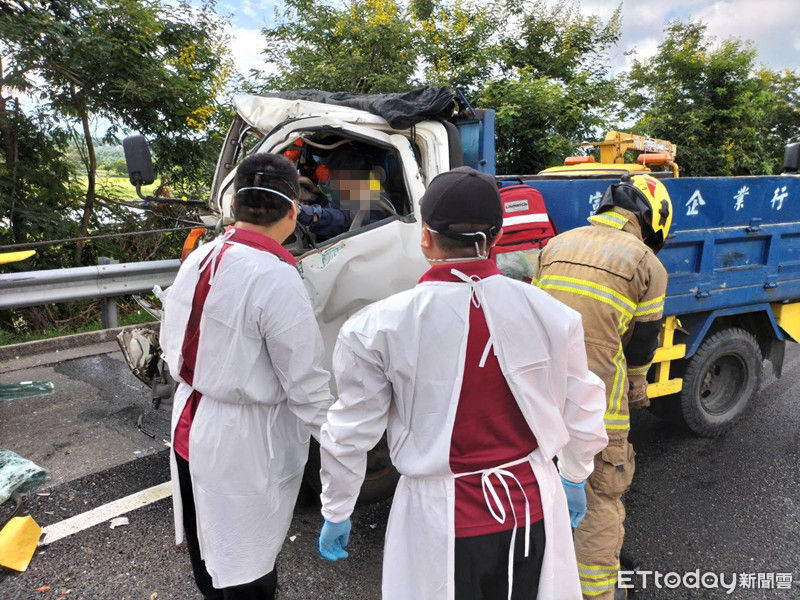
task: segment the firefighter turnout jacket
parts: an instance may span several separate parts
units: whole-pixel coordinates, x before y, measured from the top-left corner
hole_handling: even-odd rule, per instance
[[[646,375],[658,345],[667,281],[666,270],[653,252],[642,240],[641,228],[634,213],[616,206],[613,210],[589,217],[590,225],[568,231],[552,238],[542,251],[535,284],[582,314],[589,368],[603,380],[606,386],[607,407],[604,423],[611,441],[626,440],[629,428],[629,404],[635,407],[648,406]]]

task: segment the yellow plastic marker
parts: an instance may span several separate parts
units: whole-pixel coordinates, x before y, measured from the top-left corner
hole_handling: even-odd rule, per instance
[[[0,253],[0,264],[4,264],[21,261],[26,259],[36,254],[36,250],[26,250],[22,251],[10,252],[4,253]]]
[[[12,517],[0,532],[0,565],[23,573],[29,565],[36,549],[43,530],[29,514],[23,517]]]

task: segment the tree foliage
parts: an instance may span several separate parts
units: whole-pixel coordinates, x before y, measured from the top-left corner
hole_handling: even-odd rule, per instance
[[[68,137],[66,132],[55,127],[45,116],[29,117],[20,108],[17,101],[0,101],[0,132],[3,159],[0,163],[0,212],[9,227],[0,227],[0,245],[67,237],[73,232],[71,216],[77,213],[80,207],[78,181],[74,167],[67,157]],[[57,248],[42,248],[28,268],[38,265],[53,267],[68,266]]]
[[[110,137],[124,127],[179,142],[180,150],[168,144],[161,157],[168,165],[177,165],[203,154],[197,144],[198,135],[212,120],[218,109],[218,98],[226,82],[230,67],[226,54],[222,23],[209,9],[195,9],[182,2],[176,7],[159,0],[13,0],[1,5],[0,36],[10,55],[4,79],[6,85],[35,96],[51,114],[66,122],[80,137],[87,184],[80,218],[75,233],[82,236],[102,225],[95,214],[97,162],[90,119],[101,117],[111,121]],[[74,262],[81,265],[83,244],[77,243]]]
[[[339,7],[317,0],[286,0],[279,24],[263,30],[267,41],[266,59],[278,72],[267,76],[264,85],[271,89],[288,89],[315,88],[334,91],[343,90],[362,93],[398,91],[413,87],[417,56],[415,51],[416,35],[410,27],[407,12],[393,0],[354,0],[346,5]]]
[[[618,8],[606,22],[595,16],[584,16],[575,5],[563,4],[550,8],[542,2],[509,5],[513,27],[507,28],[500,41],[502,50],[500,66],[501,75],[486,81],[476,95],[476,103],[497,109],[497,126],[498,168],[506,172],[534,173],[543,168],[562,163],[564,156],[574,153],[580,141],[597,135],[608,121],[617,98],[617,87],[608,75],[607,51],[619,40],[621,22]]]
[[[637,118],[635,131],[671,140],[679,145],[679,161],[685,174],[698,176],[711,175],[751,175],[778,172],[783,149],[788,137],[796,135],[800,124],[798,75],[794,72],[776,73],[756,66],[756,53],[751,44],[734,39],[718,42],[709,36],[704,25],[698,22],[685,23],[673,22],[666,29],[665,38],[652,58],[634,62],[627,79],[627,107]]]
[[[268,43],[266,58],[277,70],[262,80],[261,90],[315,88],[329,91],[394,92],[421,85],[447,85],[460,88],[473,104],[498,109],[498,169],[531,172],[561,161],[585,137],[601,125],[608,107],[616,100],[614,82],[608,78],[604,54],[619,38],[620,17],[618,9],[606,23],[596,17],[582,15],[574,3],[551,8],[543,2],[525,3],[497,0],[490,2],[435,0],[416,0],[404,5],[391,0],[357,0],[338,6],[322,0],[289,0],[277,26],[263,30]]]

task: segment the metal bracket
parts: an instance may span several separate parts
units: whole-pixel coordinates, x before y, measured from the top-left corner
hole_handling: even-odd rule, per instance
[[[750,223],[746,230],[747,233],[755,233],[761,231],[761,225],[762,219],[758,217],[755,217],[750,220]]]

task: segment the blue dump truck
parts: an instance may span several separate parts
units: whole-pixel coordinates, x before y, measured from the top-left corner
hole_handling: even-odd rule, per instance
[[[798,171],[798,144],[787,146],[783,176],[677,178],[677,168],[673,163],[675,150],[648,153],[646,145],[624,148],[624,142],[639,142],[636,136],[615,133],[618,151],[596,163],[591,157],[571,157],[562,168],[548,169],[534,176],[497,177],[501,185],[522,182],[540,191],[556,233],[585,225],[606,187],[625,173],[646,171],[662,180],[672,199],[674,215],[670,236],[658,256],[669,273],[662,340],[648,377],[653,412],[664,417],[683,420],[697,435],[714,436],[726,430],[741,416],[760,385],[763,359],[769,360],[776,375],[780,377],[786,340],[800,340],[800,178]],[[624,163],[623,155],[630,149],[642,151],[637,163]],[[662,140],[649,140],[657,151]],[[663,169],[651,171],[642,163]]]

